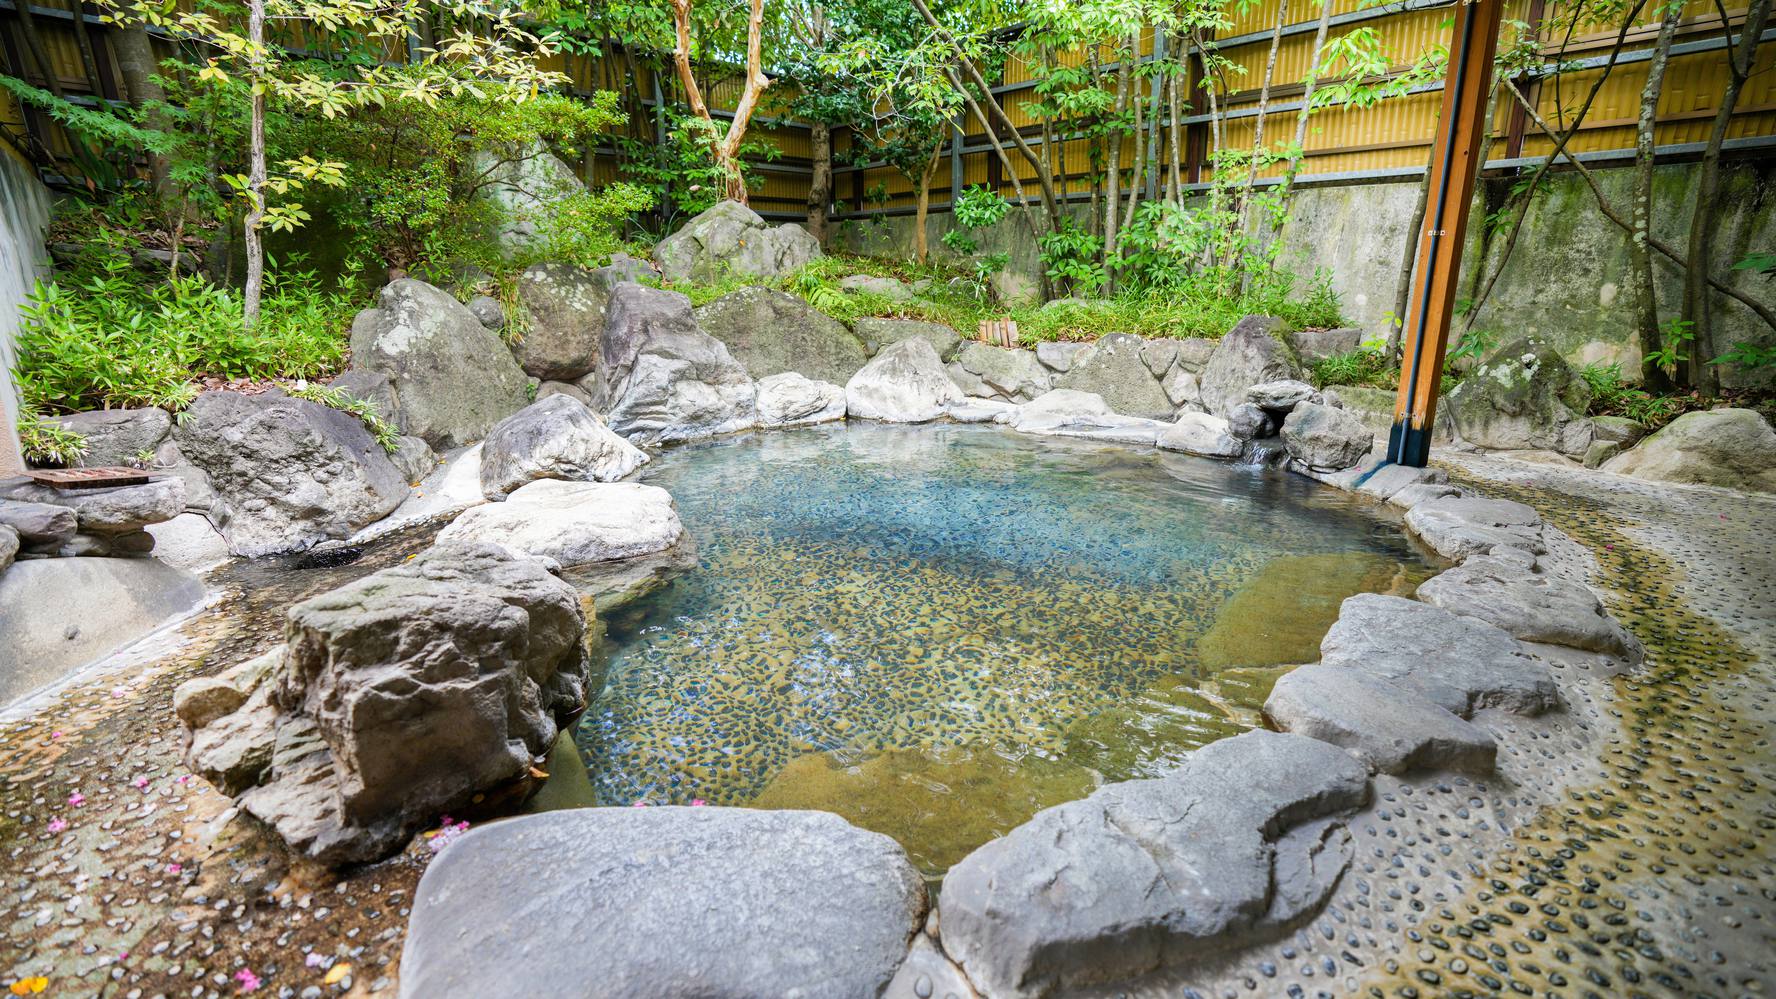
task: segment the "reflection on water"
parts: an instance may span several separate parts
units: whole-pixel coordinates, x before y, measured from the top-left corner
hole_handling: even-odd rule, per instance
[[[609,682],[577,733],[602,803],[710,803],[825,808],[897,837],[924,869],[938,874],[970,849],[1046,806],[1083,795],[1096,782],[1162,773],[1191,748],[1249,727],[1274,671],[1252,668],[1310,659],[1343,596],[1363,590],[1411,589],[1426,567],[1396,529],[1345,495],[1296,478],[1178,456],[1022,437],[996,429],[952,426],[901,428],[869,424],[734,438],[673,451],[649,466],[642,479],[671,490],[699,546],[701,567],[608,621]]]

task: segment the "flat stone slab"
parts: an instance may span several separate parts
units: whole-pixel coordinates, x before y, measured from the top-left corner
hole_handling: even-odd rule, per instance
[[[1479,708],[1499,708],[1519,714],[1536,715],[1559,706],[1558,694],[1549,670],[1511,635],[1490,624],[1414,600],[1377,594],[1360,594],[1347,599],[1321,645],[1322,663],[1356,670],[1375,680],[1406,687],[1463,719]]]
[[[626,482],[596,483],[541,479],[513,491],[504,502],[470,508],[439,533],[436,541],[491,541],[517,553],[552,558],[564,568],[656,554],[675,546],[686,534],[669,493],[658,487]]]
[[[8,667],[0,670],[0,704],[11,701],[152,632],[172,618],[197,608],[205,598],[205,587],[195,575],[150,559],[90,558],[57,558],[17,562],[0,574],[0,651]]]
[[[881,995],[902,962],[927,908],[923,883],[899,846],[886,836],[857,829],[831,813],[701,807],[577,808],[504,821],[471,831],[432,861],[415,894],[401,966],[400,996],[421,999],[448,996],[615,996],[680,997],[745,996],[874,997]]]
[[[1423,602],[1494,625],[1523,641],[1556,644],[1615,656],[1637,665],[1644,657],[1644,647],[1606,612],[1598,596],[1587,587],[1552,576],[1541,569],[1534,557],[1513,549],[1499,549],[1492,555],[1474,557],[1420,585],[1417,595]]]
[[[1368,799],[1367,768],[1354,757],[1333,745],[1298,736],[1257,730],[1209,744],[1164,778],[1109,784],[1085,799],[1049,808],[1002,837],[984,845],[949,870],[939,905],[943,948],[986,996],[1036,996],[1085,985],[1120,982],[1205,953],[1225,951],[1256,935],[1282,931],[1317,909],[1349,862],[1348,833],[1320,821],[1362,806]]]
[[[1390,774],[1449,769],[1485,772],[1492,770],[1498,749],[1492,736],[1409,688],[1379,682],[1354,669],[1312,663],[1295,669],[1278,680],[1264,705],[1264,716],[1282,730],[1340,746],[1377,771]]]
[[[1408,528],[1442,556],[1458,561],[1473,555],[1490,553],[1497,548],[1518,548],[1536,555],[1545,552],[1540,515],[1531,507],[1514,501],[1467,496],[1424,500],[1412,507],[1405,518]]]

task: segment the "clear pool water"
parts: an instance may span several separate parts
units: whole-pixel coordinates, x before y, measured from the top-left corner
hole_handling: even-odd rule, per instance
[[[1300,478],[1170,454],[1017,435],[995,427],[856,425],[736,437],[665,452],[641,477],[672,492],[699,548],[700,567],[607,620],[608,683],[576,734],[602,804],[693,803],[824,808],[899,839],[920,867],[937,875],[968,851],[1046,806],[1083,795],[1100,782],[1162,773],[1190,749],[1250,727],[1279,667],[1311,660],[1343,597],[1359,591],[1408,591],[1430,572],[1427,561],[1375,507]]]

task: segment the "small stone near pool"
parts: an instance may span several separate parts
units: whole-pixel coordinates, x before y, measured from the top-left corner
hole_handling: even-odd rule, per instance
[[[528,483],[544,479],[608,482],[620,479],[648,461],[648,455],[609,429],[601,419],[580,401],[563,393],[538,401],[502,421],[491,431],[483,445],[480,472],[483,493],[495,501]]]
[[[1608,654],[1636,664],[1645,656],[1642,645],[1605,611],[1597,595],[1585,586],[1553,576],[1539,566],[1535,557],[1512,549],[1499,549],[1497,554],[1473,557],[1421,585],[1416,596],[1429,604],[1497,626],[1521,640],[1561,645]]]
[[[965,401],[963,393],[945,371],[936,350],[925,337],[912,336],[884,348],[849,380],[845,388],[848,416],[897,423],[922,423],[941,418],[947,406]]]
[[[759,418],[761,426],[769,428],[783,428],[808,425],[845,419],[846,413],[845,391],[840,385],[814,380],[795,372],[785,372],[764,377],[757,382]]]
[[[1516,548],[1534,554],[1541,554],[1546,550],[1542,537],[1542,519],[1533,508],[1515,501],[1465,496],[1424,500],[1411,507],[1406,517],[1407,527],[1443,557],[1455,560],[1492,552],[1495,548]]]
[[[899,846],[886,836],[858,829],[826,812],[664,806],[648,808],[582,808],[523,817],[475,829],[446,848],[426,871],[415,894],[401,965],[401,997],[610,995],[676,999],[716,996],[792,996],[875,999],[893,978],[926,914],[925,886]]]

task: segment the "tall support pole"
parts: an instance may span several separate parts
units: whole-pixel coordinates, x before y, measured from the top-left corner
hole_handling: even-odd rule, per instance
[[[1439,387],[1453,312],[1466,231],[1484,137],[1503,0],[1465,0],[1456,15],[1441,111],[1429,171],[1429,202],[1419,242],[1403,345],[1404,361],[1389,444],[1389,462],[1423,468],[1428,461]]]

